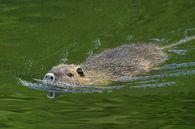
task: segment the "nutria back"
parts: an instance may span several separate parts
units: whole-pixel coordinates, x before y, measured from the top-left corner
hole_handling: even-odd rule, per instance
[[[131,45],[122,45],[122,46],[106,50],[101,53],[94,56],[89,57],[86,61],[82,66],[85,71],[100,71],[105,74],[109,76],[111,80],[116,79],[122,76],[133,76],[142,72],[146,72],[150,70],[150,68],[151,68],[162,62],[166,59],[166,55],[164,53],[161,48],[153,44],[141,44],[135,45],[137,44],[133,44]]]

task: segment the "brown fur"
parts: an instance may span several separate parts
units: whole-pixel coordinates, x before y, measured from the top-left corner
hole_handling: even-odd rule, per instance
[[[80,68],[80,65],[69,64],[69,65],[64,64],[60,64],[52,68],[49,72],[50,73],[54,73],[56,77],[56,83],[65,83],[73,85],[91,85],[95,84],[99,85],[108,84],[110,82],[108,76],[107,77],[104,73],[96,71],[83,71],[85,72],[85,76],[84,77],[80,77],[80,75],[76,72],[77,68]],[[73,75],[73,77],[68,77],[67,78],[66,73],[72,73]]]
[[[137,45],[134,44],[130,45],[124,45],[116,48],[108,49],[97,55],[89,57],[84,63],[79,65],[69,64],[70,65],[65,64],[61,64],[56,66],[52,68],[49,72],[54,74],[56,78],[55,81],[57,83],[61,83],[75,85],[105,85],[110,83],[113,81],[118,81],[122,78],[120,77],[124,77],[129,76],[127,77],[131,78],[139,74],[147,72],[151,70],[151,68],[166,60],[166,55],[162,50],[161,48],[153,44],[145,44]],[[71,73],[71,77],[67,76],[68,73]],[[80,73],[78,73],[77,69],[80,69]]]

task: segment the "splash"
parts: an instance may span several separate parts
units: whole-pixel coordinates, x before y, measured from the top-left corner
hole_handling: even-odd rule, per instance
[[[97,39],[91,42],[95,45],[94,46],[88,53],[89,56],[92,56],[93,55],[95,50],[96,50],[102,45],[101,40],[99,37],[98,39]]]

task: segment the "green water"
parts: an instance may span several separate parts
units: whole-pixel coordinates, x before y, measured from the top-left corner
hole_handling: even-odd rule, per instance
[[[32,79],[33,77],[42,78],[47,71],[53,66],[63,62],[70,63],[83,63],[90,53],[97,53],[107,48],[119,46],[125,43],[129,43],[154,42],[156,38],[158,43],[163,46],[178,41],[186,35],[195,35],[195,0],[83,0],[27,0],[0,0],[0,128],[5,129],[123,129],[195,129],[195,71],[195,66],[191,66],[173,69],[157,71],[151,72],[143,76],[152,76],[180,72],[174,76],[168,76],[157,79],[150,79],[146,81],[140,81],[132,83],[125,83],[126,88],[108,93],[66,93],[62,94],[56,99],[48,99],[45,92],[31,89],[20,86],[15,78],[19,75],[28,80]],[[179,46],[174,49],[181,50],[185,50],[185,54],[168,53],[170,58],[164,65],[176,63],[180,64],[183,63],[195,62],[195,41],[191,41],[186,44]],[[168,86],[159,86],[151,87],[152,83],[156,85],[168,82]],[[139,88],[143,85],[147,87]],[[186,71],[186,74],[180,74]]]

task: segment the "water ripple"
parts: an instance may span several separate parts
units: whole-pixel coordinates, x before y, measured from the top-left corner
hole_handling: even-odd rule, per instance
[[[177,50],[171,49],[167,51],[170,53],[175,53],[181,55],[185,55],[187,52],[188,51],[184,49],[182,50]]]
[[[181,68],[185,68],[195,66],[195,62],[189,62],[185,63],[176,64],[178,63],[176,63],[168,64],[162,67],[162,69],[172,69]]]
[[[183,63],[178,64],[178,63],[167,64],[159,68],[159,70],[162,72],[159,74],[151,75],[139,76],[132,79],[128,80],[127,81],[130,86],[130,88],[134,88],[153,87],[160,87],[171,86],[176,84],[176,82],[172,81],[162,82],[162,79],[166,79],[176,77],[186,76],[193,75],[195,74],[195,70],[185,70],[180,68],[184,68],[193,67],[195,66],[195,62],[187,62]],[[19,83],[24,86],[32,89],[46,91],[49,98],[55,98],[55,93],[59,92],[70,93],[91,93],[95,92],[97,93],[108,92],[112,92],[112,91],[121,89],[125,87],[128,88],[128,87],[123,84],[119,84],[112,86],[75,86],[63,84],[54,84],[56,83],[48,84],[50,83],[45,84],[41,82],[42,81],[37,79],[38,83],[34,83],[23,80],[19,78]],[[165,70],[166,73],[162,73],[163,71],[161,70]],[[170,70],[171,71],[166,71],[166,70]]]

